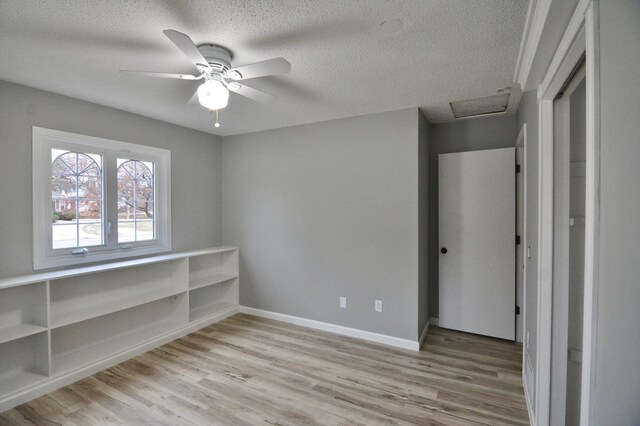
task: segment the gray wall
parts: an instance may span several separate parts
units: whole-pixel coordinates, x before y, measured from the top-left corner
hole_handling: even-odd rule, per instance
[[[27,87],[0,81],[0,190],[0,197],[3,201],[0,216],[0,276],[11,276],[33,272],[32,179],[32,161],[31,152],[32,126],[42,127],[170,149],[172,156],[172,249],[176,251],[220,245],[221,239],[221,143],[218,137],[113,109]]]
[[[419,224],[419,274],[418,301],[418,332],[420,336],[429,320],[429,241],[429,153],[430,149],[429,142],[430,124],[424,115],[419,110],[418,125],[418,138],[419,142],[418,151],[419,182],[418,186],[419,196],[419,216],[418,220]]]
[[[595,425],[640,425],[640,310],[640,222],[637,215],[640,210],[640,151],[638,106],[640,97],[640,27],[640,2],[636,0],[613,0],[600,2],[600,46],[601,166],[600,250],[597,327]]]
[[[252,307],[414,340],[418,338],[419,229],[419,112],[414,108],[397,111],[228,137],[223,139],[223,241],[241,247],[241,304]],[[383,299],[383,313],[374,313],[374,299]],[[348,298],[347,309],[339,309],[338,302],[340,295]]]
[[[437,318],[439,314],[438,305],[438,288],[439,284],[438,277],[439,248],[438,237],[438,154],[510,147],[515,146],[517,136],[516,115],[503,116],[496,116],[462,120],[450,123],[432,124],[430,135],[429,194],[430,205],[429,210],[430,223],[429,232],[429,287],[429,313],[431,317]]]
[[[538,234],[538,153],[538,108],[536,91],[523,92],[517,116],[517,128],[519,132],[523,125],[527,124],[526,171],[526,190],[527,194],[526,205],[526,243],[530,248],[531,257],[527,260],[526,293],[526,304],[524,311],[526,318],[526,329],[522,339],[526,340],[527,332],[529,333],[529,344],[527,350],[527,356],[531,362],[531,367],[534,374],[532,378],[535,389],[536,354],[537,346],[537,290],[538,246],[537,242]]]

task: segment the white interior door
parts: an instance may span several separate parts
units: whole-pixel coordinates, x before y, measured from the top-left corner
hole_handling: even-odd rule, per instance
[[[440,154],[438,159],[439,181],[439,237],[441,251],[439,265],[439,325],[448,328],[511,340],[515,340],[515,229],[516,211],[515,148],[500,149],[446,154]]]

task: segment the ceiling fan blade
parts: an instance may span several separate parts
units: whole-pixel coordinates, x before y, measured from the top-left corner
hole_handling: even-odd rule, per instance
[[[248,86],[237,83],[229,83],[228,89],[233,92],[248,98],[254,101],[264,104],[272,102],[275,98],[274,96],[256,89],[252,88]]]
[[[160,73],[158,72],[137,71],[127,70],[120,70],[120,73],[128,74],[137,75],[148,77],[170,78],[186,80],[198,80],[204,77],[202,76],[195,76],[187,74]]]
[[[282,74],[290,72],[291,68],[291,64],[283,58],[280,57],[269,60],[242,66],[231,69],[226,74],[227,77],[233,80],[241,80],[254,78],[277,74]]]
[[[185,54],[194,65],[208,66],[208,63],[189,36],[183,33],[169,29],[162,32]]]

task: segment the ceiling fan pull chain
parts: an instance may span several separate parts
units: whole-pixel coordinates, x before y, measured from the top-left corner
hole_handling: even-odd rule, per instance
[[[219,110],[216,109],[215,111],[216,117],[216,122],[214,123],[214,127],[219,128],[217,127],[221,127],[220,126],[218,115]]]

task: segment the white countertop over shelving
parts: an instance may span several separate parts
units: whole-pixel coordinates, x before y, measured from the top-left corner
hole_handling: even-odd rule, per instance
[[[108,263],[61,270],[10,277],[0,279],[0,289],[29,284],[39,282],[95,273],[144,265],[197,256],[237,250],[237,247],[225,246],[221,246],[213,248],[183,252],[172,253],[163,255],[140,258],[131,260]]]

